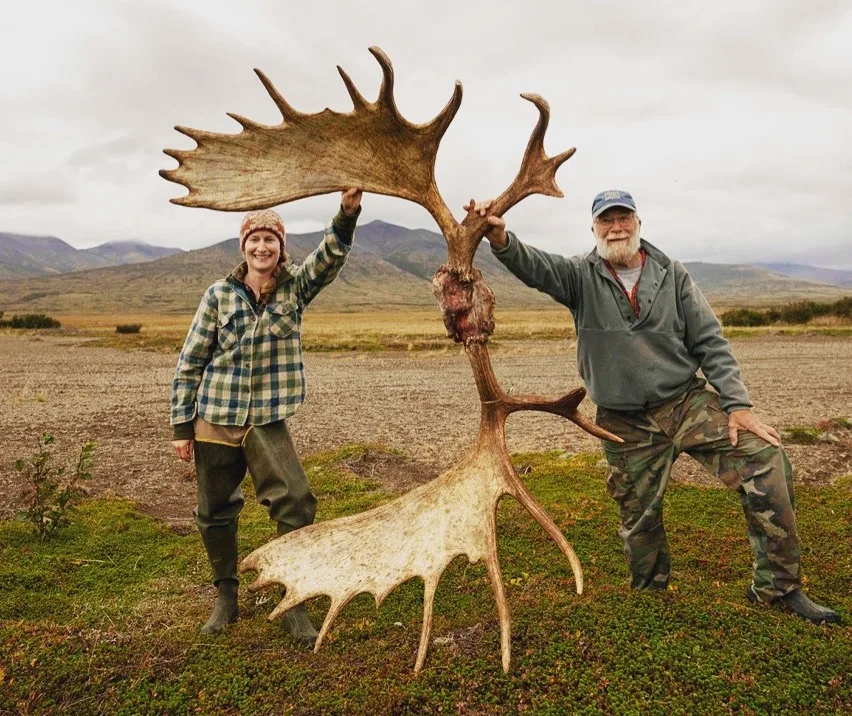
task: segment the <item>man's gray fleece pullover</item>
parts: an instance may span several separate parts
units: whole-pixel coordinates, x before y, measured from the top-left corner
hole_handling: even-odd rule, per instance
[[[548,253],[522,243],[509,231],[507,247],[492,252],[511,272],[526,284],[547,294],[570,309],[574,319],[578,343],[578,367],[593,402],[608,409],[628,411],[652,408],[685,391],[699,368],[719,395],[722,409],[728,411],[753,407],[728,342],[722,335],[719,322],[709,304],[681,263],[671,260],[652,245],[642,240],[641,245],[647,256],[639,281],[638,296],[641,314],[636,316],[625,293],[596,251],[570,258]]]

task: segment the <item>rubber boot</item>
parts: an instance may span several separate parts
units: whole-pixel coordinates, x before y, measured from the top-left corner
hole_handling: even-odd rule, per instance
[[[223,631],[238,618],[238,580],[222,579],[217,584],[218,595],[211,616],[201,629],[201,634],[212,635]]]
[[[301,604],[284,613],[283,619],[284,625],[287,630],[299,644],[311,649],[314,647],[318,634],[310,619],[304,604]],[[279,521],[277,524],[277,534],[280,536],[292,532],[294,528]]]
[[[800,589],[796,589],[771,602],[771,605],[796,615],[815,624],[828,623],[841,623],[841,618],[837,613],[812,601]],[[753,604],[761,601],[750,585],[747,591],[747,597]]]
[[[301,645],[311,649],[315,646],[318,633],[314,627],[308,615],[304,604],[300,604],[286,612],[283,617],[285,627],[294,639]]]

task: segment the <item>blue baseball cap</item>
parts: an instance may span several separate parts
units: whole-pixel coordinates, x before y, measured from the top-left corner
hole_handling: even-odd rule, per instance
[[[592,217],[595,218],[608,209],[614,207],[623,207],[635,212],[637,209],[633,198],[630,193],[620,190],[609,190],[600,193],[594,198],[592,206]]]

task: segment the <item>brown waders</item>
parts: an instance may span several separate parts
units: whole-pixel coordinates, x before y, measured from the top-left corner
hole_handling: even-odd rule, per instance
[[[753,591],[762,601],[773,601],[800,588],[799,560],[800,552],[796,524],[792,469],[784,451],[747,432],[740,431],[736,448],[731,443],[728,430],[728,415],[720,409],[718,395],[704,388],[705,382],[697,377],[689,390],[654,409],[636,411],[618,411],[598,408],[597,423],[625,440],[623,444],[602,441],[609,467],[607,490],[620,507],[621,519],[620,533],[631,574],[631,586],[637,589],[667,588],[670,576],[670,556],[662,516],[663,499],[673,463],[681,452],[686,452],[714,474],[728,487],[737,491],[745,514],[753,559]]]
[[[257,501],[267,508],[270,518],[277,523],[278,534],[284,534],[313,523],[317,504],[284,420],[245,428],[212,425],[196,417],[194,450],[198,489],[197,504],[194,514],[213,573],[213,581],[219,591],[219,599],[210,620],[201,631],[208,634],[220,631],[236,618],[237,561],[238,557],[237,539],[238,519],[244,504],[244,497],[240,485],[248,469],[254,485]],[[311,641],[308,637],[317,635],[301,605],[285,614],[285,625],[300,641]]]

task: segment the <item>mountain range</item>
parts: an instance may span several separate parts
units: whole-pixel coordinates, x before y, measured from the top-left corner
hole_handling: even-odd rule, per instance
[[[78,249],[55,237],[44,237],[0,232],[0,280],[25,278],[54,275],[100,267],[124,265],[154,260],[182,252],[181,249],[162,247],[134,241],[119,241],[109,242],[87,249]]]
[[[788,263],[759,263],[755,266],[789,277],[830,284],[845,288],[852,288],[852,271],[847,270],[831,269]]]
[[[123,265],[75,270],[74,249],[58,239],[41,239],[53,253],[31,245],[30,252],[42,259],[40,264],[31,259],[28,269],[12,262],[20,255],[20,235],[0,234],[0,278],[39,266],[43,275],[0,281],[0,310],[11,312],[80,313],[185,313],[194,311],[206,286],[229,272],[242,259],[236,237],[202,249],[183,251],[130,243],[108,244],[85,250],[86,260],[113,261]],[[436,269],[446,261],[446,245],[442,235],[423,229],[410,229],[375,220],[358,228],[354,249],[340,277],[314,302],[318,310],[341,311],[435,307],[430,280]],[[795,300],[834,300],[847,293],[841,287],[804,278],[785,276],[768,268],[745,265],[690,262],[686,267],[715,307],[773,305]],[[492,255],[486,242],[481,245],[475,263],[496,295],[498,307],[553,307],[552,299],[520,283]],[[288,234],[288,253],[300,262],[315,248],[323,233]],[[852,281],[852,272],[832,272],[842,279]],[[144,263],[128,263],[128,258],[142,255]],[[4,253],[4,246],[18,246],[18,253]],[[154,258],[157,251],[167,251],[170,255]]]

